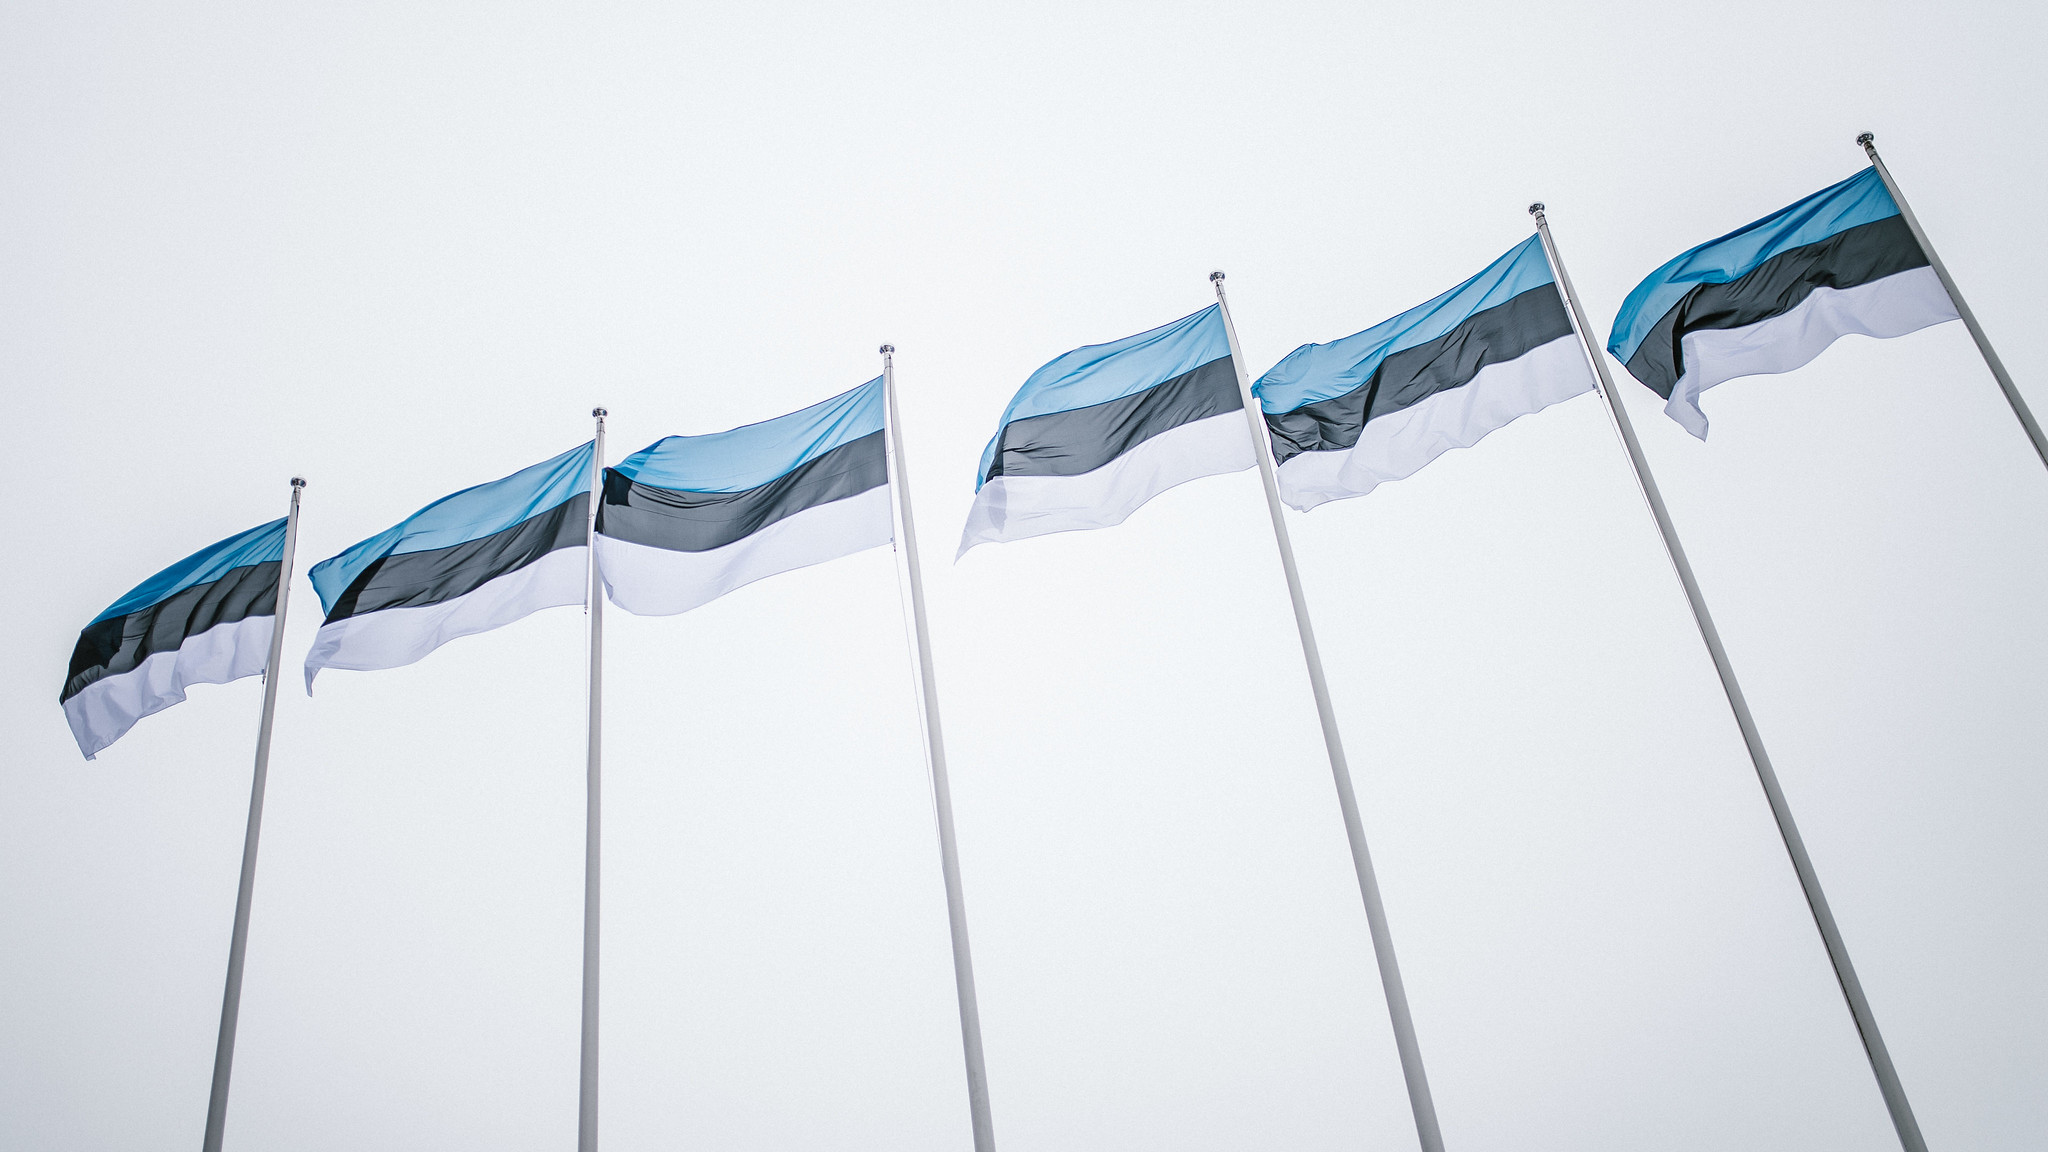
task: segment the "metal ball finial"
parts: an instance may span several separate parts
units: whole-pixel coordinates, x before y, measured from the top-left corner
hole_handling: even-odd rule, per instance
[[[1539,215],[1545,212],[1545,204],[1539,201],[1529,204],[1528,211],[1532,216]]]
[[[595,418],[603,418],[608,416],[608,411],[602,407],[597,407],[592,409],[591,415]]]
[[[294,476],[290,480],[290,485],[295,489],[302,489],[306,487],[307,483],[306,479],[302,476]]]
[[[1874,135],[1869,132],[1864,132],[1857,137],[1857,145],[1868,148],[1874,144]]]
[[[1222,282],[1225,278],[1225,274],[1223,270],[1218,269],[1210,273],[1209,278],[1210,282]]]
[[[879,353],[885,355],[892,355],[896,348],[891,344],[883,344],[878,348]]]

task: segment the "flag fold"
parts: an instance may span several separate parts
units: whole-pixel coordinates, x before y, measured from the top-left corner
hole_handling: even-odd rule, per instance
[[[1838,338],[1852,333],[1890,339],[1959,315],[1874,167],[1673,259],[1646,278],[1629,294],[1615,322],[1607,348],[1637,379],[1667,400],[1666,414],[1702,440],[1709,426],[1698,400],[1706,389],[1742,376],[1788,372],[1810,362]]]

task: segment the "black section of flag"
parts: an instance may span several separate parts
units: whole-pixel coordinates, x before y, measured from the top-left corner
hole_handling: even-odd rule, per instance
[[[1573,331],[1555,284],[1545,283],[1471,316],[1440,338],[1387,355],[1366,382],[1350,392],[1279,414],[1265,414],[1278,463],[1306,452],[1344,450],[1356,445],[1368,421],[1412,406],[1437,393],[1465,385],[1487,366],[1512,361]]]
[[[643,484],[606,468],[597,530],[607,537],[672,551],[703,552],[734,543],[774,523],[804,510],[864,493],[888,483],[884,433],[878,431],[829,450],[765,484],[738,492],[714,493],[674,490]]]
[[[1682,338],[1692,331],[1742,328],[1793,310],[1817,288],[1849,289],[1930,263],[1899,215],[1849,228],[1823,240],[1778,254],[1731,282],[1695,286],[1655,324],[1626,365],[1633,376],[1668,400],[1683,371]]]
[[[1242,411],[1242,398],[1232,361],[1227,355],[1132,395],[1083,408],[1022,418],[1005,425],[985,481],[1001,476],[1072,476],[1094,471],[1148,439],[1188,423],[1232,411]]]
[[[585,545],[587,539],[589,494],[581,491],[559,505],[494,534],[444,548],[384,556],[367,566],[336,600],[326,624],[385,609],[436,604],[467,594],[489,581],[529,565],[555,550]]]
[[[157,603],[122,616],[100,619],[81,631],[59,701],[63,702],[103,678],[133,671],[154,653],[177,651],[187,639],[219,626],[275,613],[280,561],[268,561],[229,570],[213,581],[184,588]]]

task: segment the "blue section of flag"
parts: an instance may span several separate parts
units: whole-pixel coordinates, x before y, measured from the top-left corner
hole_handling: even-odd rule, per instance
[[[1389,355],[1441,338],[1468,319],[1532,289],[1555,282],[1539,238],[1532,236],[1465,282],[1419,306],[1354,335],[1324,344],[1308,344],[1294,350],[1252,386],[1264,412],[1278,414],[1352,392],[1366,383]]]
[[[283,559],[287,520],[281,518],[214,544],[164,569],[133,589],[96,617],[93,623],[143,610],[187,588],[215,581],[234,569]]]
[[[1729,283],[1783,252],[1819,242],[1848,229],[1898,215],[1900,211],[1873,167],[1726,235],[1689,250],[1656,270],[1631,292],[1617,315],[1607,348],[1622,363],[1627,364],[1656,323],[1698,285]]]
[[[310,568],[309,576],[326,613],[364,568],[382,557],[449,547],[502,532],[591,489],[594,442],[588,443],[499,480],[469,488],[432,503],[399,524]]]
[[[883,430],[886,419],[882,377],[878,377],[856,388],[790,414],[726,431],[702,435],[667,437],[625,459],[611,470],[632,481],[669,490],[714,493],[742,492],[761,486],[838,447]]]
[[[1131,396],[1230,354],[1219,305],[1214,305],[1166,325],[1112,342],[1082,347],[1058,357],[1038,369],[1018,391],[1002,415],[997,434],[985,448],[977,478],[977,490],[988,473],[1003,427],[1019,419],[1084,408]]]

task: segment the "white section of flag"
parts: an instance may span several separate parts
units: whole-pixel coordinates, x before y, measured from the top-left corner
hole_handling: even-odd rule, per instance
[[[1284,462],[1277,473],[1283,501],[1304,512],[1332,500],[1365,495],[1382,483],[1409,477],[1448,450],[1472,446],[1486,435],[1524,416],[1593,389],[1594,380],[1577,336],[1569,334],[1542,345],[1513,360],[1487,366],[1461,386],[1440,391],[1411,406],[1367,421],[1356,444],[1349,449],[1303,453]]]
[[[971,509],[956,558],[980,543],[1009,541],[1065,531],[1106,527],[1121,523],[1147,501],[1167,489],[1201,477],[1244,470],[1255,465],[1244,412],[1230,411],[1185,424],[1151,437],[1096,470],[1073,476],[999,476],[983,484]]]
[[[498,628],[544,608],[584,604],[586,597],[589,549],[584,545],[553,550],[532,563],[491,580],[461,596],[435,604],[377,610],[321,626],[304,666],[308,694],[319,669],[376,670],[410,665],[450,640]]]
[[[86,759],[91,761],[141,719],[185,700],[188,686],[223,683],[264,672],[276,617],[264,614],[216,626],[186,640],[177,650],[153,653],[129,671],[99,679],[64,702],[65,716]]]
[[[847,498],[808,508],[770,524],[735,542],[702,552],[675,551],[600,535],[597,540],[599,568],[611,600],[624,610],[641,615],[670,615],[686,612],[756,580],[891,543],[893,536],[890,487],[884,484]]]
[[[1742,328],[1693,331],[1681,339],[1686,372],[1676,383],[1664,411],[1699,439],[1706,439],[1708,422],[1698,403],[1702,392],[1721,383],[1744,376],[1787,372],[1803,366],[1844,335],[1855,334],[1891,339],[1959,316],[1932,267],[1920,267],[1847,289],[1818,288],[1792,310]]]

